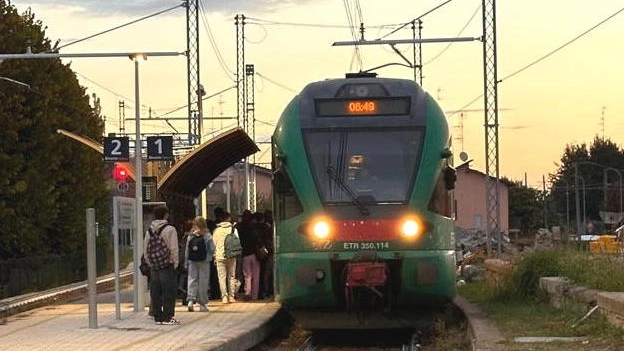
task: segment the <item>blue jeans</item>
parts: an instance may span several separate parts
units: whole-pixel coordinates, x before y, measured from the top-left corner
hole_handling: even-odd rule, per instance
[[[165,321],[171,318],[175,315],[175,302],[177,290],[177,273],[172,264],[171,266],[157,270],[152,269],[150,279],[150,294],[152,310],[154,316],[154,320],[157,322]]]
[[[188,268],[188,278],[187,301],[191,302],[191,301],[199,303],[201,305],[206,305],[208,302],[208,294],[210,278],[211,261],[189,261]]]

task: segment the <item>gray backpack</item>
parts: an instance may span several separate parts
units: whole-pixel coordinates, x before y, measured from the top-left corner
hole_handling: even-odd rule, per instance
[[[242,246],[239,238],[234,232],[233,228],[231,232],[226,236],[224,244],[225,254],[227,258],[235,257],[242,254]]]

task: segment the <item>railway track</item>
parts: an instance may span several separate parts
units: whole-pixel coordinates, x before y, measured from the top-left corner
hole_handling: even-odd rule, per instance
[[[47,305],[69,301],[83,297],[88,291],[88,286],[86,281],[62,286],[44,291],[20,295],[0,300],[0,320],[12,315]],[[98,292],[114,289],[114,274],[111,274],[97,278],[97,286]],[[126,284],[131,282],[133,274],[131,269],[127,269],[120,272],[120,284]]]
[[[422,329],[416,330],[412,328],[392,329],[377,329],[357,330],[331,329],[311,331],[303,329],[300,325],[293,322],[289,326],[285,326],[279,330],[279,337],[268,340],[249,351],[391,351],[426,351],[449,350],[464,351],[473,350],[470,340],[469,328],[466,319],[462,316],[455,314],[450,318],[438,318],[431,324],[422,326]]]

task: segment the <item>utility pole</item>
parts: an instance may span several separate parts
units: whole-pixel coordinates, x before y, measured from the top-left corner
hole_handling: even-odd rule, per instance
[[[577,233],[577,238],[580,244],[581,234],[581,228],[580,207],[579,186],[578,162],[577,164],[575,161],[574,165],[575,179],[575,195],[576,211]]]
[[[496,234],[498,238],[498,255],[501,251],[500,212],[499,189],[499,145],[498,130],[497,65],[496,22],[496,0],[482,0],[483,53],[484,85],[485,134],[486,168],[486,207],[487,215],[486,228],[487,248],[488,256],[491,256],[491,235]]]
[[[543,206],[544,224],[546,229],[548,229],[549,225],[548,227],[547,209],[546,198],[546,188],[545,177],[543,174],[542,178],[543,186],[543,200],[544,204]]]
[[[200,84],[199,38],[199,21],[198,0],[185,0],[187,23],[187,90],[189,129],[188,133],[189,145],[197,145],[201,143],[201,125],[203,121],[202,111],[200,106],[202,97],[201,92],[203,89]]]
[[[601,113],[601,122],[602,132],[602,136],[603,142],[605,139],[605,112],[606,106],[602,106]]]

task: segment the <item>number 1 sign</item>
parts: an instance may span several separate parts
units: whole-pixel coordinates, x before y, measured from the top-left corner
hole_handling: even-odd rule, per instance
[[[147,157],[148,161],[173,160],[173,150],[172,146],[173,142],[173,136],[147,136]]]

